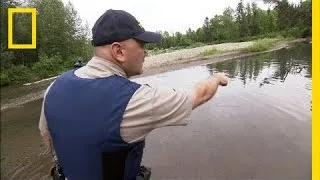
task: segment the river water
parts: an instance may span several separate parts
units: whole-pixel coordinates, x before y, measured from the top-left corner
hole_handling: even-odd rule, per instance
[[[157,129],[151,132],[147,139],[143,163],[152,168],[152,179],[277,179],[281,180],[290,179],[311,179],[311,44],[296,44],[294,47],[248,58],[238,59],[200,66],[196,66],[145,77],[132,79],[137,82],[176,88],[191,88],[195,83],[208,77],[215,72],[227,72],[230,76],[230,81],[228,87],[220,87],[214,98],[207,103],[194,110],[191,116],[191,120],[187,126],[177,127],[168,127]],[[41,104],[41,100],[37,100],[18,107],[5,110],[1,112],[1,179],[46,179],[51,164],[50,155],[43,155],[44,147],[41,142],[37,128]]]

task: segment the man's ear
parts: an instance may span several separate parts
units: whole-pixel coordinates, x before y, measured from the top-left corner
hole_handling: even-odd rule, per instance
[[[111,47],[112,55],[115,59],[121,63],[125,62],[124,61],[123,47],[122,47],[123,45],[122,44],[118,42],[115,42],[111,44]]]

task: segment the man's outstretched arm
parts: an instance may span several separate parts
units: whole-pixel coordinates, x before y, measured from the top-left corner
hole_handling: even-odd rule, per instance
[[[204,103],[214,96],[217,90],[219,85],[227,85],[228,79],[226,75],[222,73],[217,73],[208,79],[200,82],[190,89],[189,90],[168,88],[146,85],[142,85],[134,94],[128,104],[121,124],[121,135],[124,140],[129,143],[138,142],[144,139],[154,129],[167,126],[183,126],[187,125],[190,119],[191,110]]]
[[[193,91],[194,98],[193,99],[193,109],[194,109],[204,103],[211,99],[215,94],[217,91],[219,86],[226,86],[228,83],[228,77],[223,73],[216,73],[208,79],[200,82],[195,85]]]

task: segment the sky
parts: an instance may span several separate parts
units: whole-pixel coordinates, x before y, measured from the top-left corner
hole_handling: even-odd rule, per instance
[[[193,30],[195,30],[203,25],[205,17],[213,18],[215,14],[222,14],[223,10],[228,6],[235,9],[240,0],[194,0],[190,1],[182,0],[160,0],[155,1],[147,0],[112,0],[114,1],[106,0],[62,0],[65,4],[69,1],[72,3],[84,23],[87,21],[91,30],[96,20],[108,9],[119,9],[127,11],[135,17],[147,31],[168,31],[169,33],[178,32],[185,33],[189,27]],[[262,0],[243,0],[244,4],[248,3],[256,2],[261,9],[268,9],[268,5],[264,4]],[[289,2],[298,3],[301,1],[299,0],[289,0]]]

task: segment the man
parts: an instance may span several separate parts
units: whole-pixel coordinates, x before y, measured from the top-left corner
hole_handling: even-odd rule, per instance
[[[220,85],[227,85],[228,79],[224,74],[218,73],[206,80],[195,85],[193,89],[184,91],[171,90],[139,84],[132,82],[128,78],[142,73],[142,68],[146,52],[144,48],[145,43],[160,42],[161,36],[157,33],[145,31],[134,17],[125,11],[117,10],[108,10],[97,20],[92,30],[93,37],[94,55],[86,65],[76,70],[68,71],[57,78],[50,86],[45,94],[39,126],[44,141],[50,146],[52,142],[64,174],[69,180],[90,179],[123,179],[127,180],[136,179],[142,158],[145,138],[154,129],[166,126],[182,126],[188,124],[188,119],[192,110],[212,98]]]

